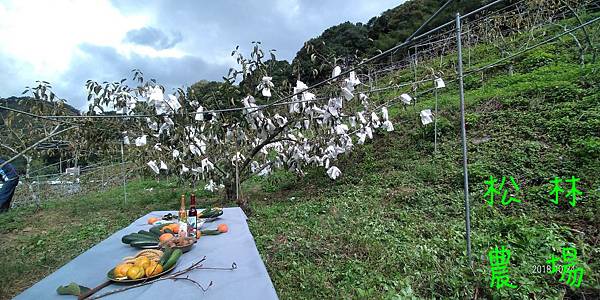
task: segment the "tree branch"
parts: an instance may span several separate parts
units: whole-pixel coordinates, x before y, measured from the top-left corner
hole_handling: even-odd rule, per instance
[[[4,167],[7,164],[13,161],[23,155],[27,152],[35,147],[39,144],[46,140],[47,140],[52,137],[63,133],[69,130],[76,128],[78,126],[74,126],[58,131],[57,131],[60,126],[61,125],[57,125],[49,135],[35,143],[11,158],[0,165],[0,168]]]
[[[281,139],[276,139],[271,141],[269,144],[270,144],[283,141],[291,141],[296,143],[300,145],[301,145],[303,144],[298,141],[290,138],[279,138]]]
[[[242,182],[254,176],[259,173],[267,167],[272,165],[274,162],[272,161],[270,162],[265,164],[261,167],[247,176],[244,176],[241,180],[240,178],[240,182]]]
[[[13,148],[7,145],[3,144],[0,143],[0,147],[1,146],[13,152],[14,153],[18,153],[18,151],[17,151]]]
[[[262,143],[258,145],[252,150],[250,154],[245,160],[240,168],[240,170],[244,170],[250,163],[253,157],[265,146],[271,143],[271,141],[281,133],[287,127],[290,122],[287,122],[287,123],[280,127],[276,128],[274,132],[265,139]]]
[[[589,35],[585,26],[582,26],[581,28],[585,36],[587,42],[592,50],[592,63],[595,63],[596,53],[595,47],[594,46],[590,39]],[[578,21],[580,25],[583,25],[583,22],[580,17],[577,13],[566,1],[562,0],[559,1],[564,4],[574,15],[575,17]]]
[[[219,171],[224,175],[222,176],[228,177],[228,174],[219,167],[216,163],[218,162],[215,162],[215,164],[213,164],[214,168]]]

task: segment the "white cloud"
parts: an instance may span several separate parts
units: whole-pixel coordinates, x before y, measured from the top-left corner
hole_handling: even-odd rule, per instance
[[[311,2],[298,0],[244,1],[183,1],[174,3],[167,0],[141,1],[77,0],[36,1],[32,0],[0,0],[0,97],[18,96],[25,86],[34,84],[34,80],[46,80],[51,82],[57,95],[67,99],[69,103],[79,108],[85,107],[84,80],[111,81],[130,76],[129,69],[140,68],[148,78],[154,78],[170,87],[177,87],[195,82],[201,79],[219,80],[235,62],[235,58],[230,56],[231,51],[238,44],[245,55],[250,51],[250,41],[262,41],[265,49],[277,49],[277,58],[291,60],[304,41],[317,36],[328,27],[348,20],[364,22],[381,11],[399,4],[403,0],[344,0]],[[150,38],[126,39],[128,32],[143,32],[142,28],[153,28],[150,33],[157,33],[161,41],[154,41]]]
[[[56,78],[69,67],[70,61],[79,44],[84,43],[111,46],[119,46],[125,33],[130,29],[143,26],[147,18],[141,16],[124,16],[107,1],[100,0],[84,1],[68,1],[64,0],[46,1],[18,0],[0,4],[0,38],[3,42],[0,46],[0,55],[9,56],[27,66],[34,77],[50,79]]]
[[[281,1],[276,1],[275,5],[276,9],[277,12],[287,17],[288,18],[298,17],[299,14],[301,9],[300,10],[300,5],[299,0],[279,0]]]

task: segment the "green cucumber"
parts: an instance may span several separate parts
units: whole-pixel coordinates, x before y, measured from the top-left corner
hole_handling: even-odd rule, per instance
[[[163,267],[163,270],[167,270],[173,266],[175,265],[175,264],[182,254],[182,253],[181,249],[175,249]]]
[[[122,237],[122,242],[126,244],[128,244],[135,240],[132,236],[128,235],[126,235]]]
[[[200,213],[200,218],[214,218],[222,215],[223,214],[223,210],[221,209],[211,208],[207,208]]]
[[[132,233],[122,237],[122,242],[126,244],[130,244],[131,242],[140,240],[147,241],[152,241],[159,242],[158,238],[152,235],[143,234],[137,233]]]
[[[201,230],[201,235],[217,235],[221,234],[221,232],[217,230],[205,229],[206,230]]]
[[[154,234],[144,230],[140,230],[139,232],[138,230],[138,234],[140,234],[148,236],[150,238],[154,238],[158,237]]]
[[[159,261],[159,263],[162,267],[165,264],[172,254],[174,250],[172,248],[166,247],[168,248],[165,248],[162,256],[161,257]]]
[[[155,235],[155,236],[159,236],[161,234],[160,232],[160,228],[156,227],[152,227],[149,231],[151,233]]]
[[[153,240],[158,242],[158,237],[139,233],[132,233],[128,235],[135,240]]]
[[[139,240],[135,240],[130,243],[130,246],[138,248],[144,247],[157,246],[158,246],[158,242],[157,241]]]

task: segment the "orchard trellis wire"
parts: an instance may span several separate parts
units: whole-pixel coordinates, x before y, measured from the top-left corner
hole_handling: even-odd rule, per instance
[[[369,84],[357,87],[357,92],[383,101],[374,104],[375,108],[365,111],[374,113],[378,110],[401,103],[408,109],[410,104],[416,108],[419,97],[433,93],[435,98],[434,119],[434,154],[438,154],[437,101],[440,85],[434,81],[443,78],[444,86],[457,84],[461,116],[461,133],[463,152],[463,166],[466,244],[468,259],[472,262],[470,244],[470,215],[468,181],[467,135],[464,122],[464,88],[463,77],[480,73],[507,64],[512,73],[511,60],[522,54],[569,35],[576,40],[581,52],[591,51],[594,60],[596,50],[591,39],[582,29],[600,20],[586,15],[587,20],[580,18],[585,12],[598,10],[598,1],[574,3],[566,1],[551,1],[535,2],[522,0],[495,10],[494,5],[508,1],[494,1],[473,11],[421,34],[421,32],[451,1],[446,1],[422,26],[403,42],[392,48],[338,72],[329,78],[262,105],[185,112],[185,116],[200,117],[242,113],[243,117],[284,106],[331,101],[331,97],[315,97],[304,99],[305,92],[321,89],[326,90],[340,81],[344,75],[351,75],[356,71],[365,71]],[[1,106],[5,109],[43,120],[60,124],[45,140],[57,136],[61,125],[72,126],[59,132],[85,126],[89,120],[119,121],[129,124],[157,116],[156,114],[110,115],[87,115],[83,116],[55,115],[38,115]],[[484,43],[493,44],[500,56],[491,62],[484,61],[477,65],[470,49]],[[232,162],[235,166],[235,197],[240,198],[239,164],[240,160],[239,129],[232,133],[236,153]],[[574,16],[580,24],[569,28],[564,25],[557,26],[560,21]],[[405,92],[409,99],[403,96],[386,100],[387,92],[393,90]],[[538,28],[559,27],[562,32],[556,33],[550,29],[551,37],[545,32],[540,33]],[[119,143],[121,160],[120,167],[123,175],[125,166],[123,143]],[[396,77],[397,71],[410,70],[411,77]],[[528,33],[528,39],[524,42],[515,38],[516,33]],[[466,43],[466,63],[467,67],[463,72],[463,42]],[[258,167],[251,176],[271,166],[272,162]],[[340,114],[339,118],[352,122],[353,115]],[[581,43],[573,33],[584,32],[585,37]],[[282,133],[289,123],[284,122],[285,126],[277,127],[276,134]],[[361,134],[361,128],[351,131],[350,135]],[[229,132],[230,126],[220,129]],[[323,138],[316,134],[311,139]],[[27,152],[22,151],[12,159]],[[274,139],[284,141],[288,137]],[[247,163],[243,163],[242,168],[247,167]],[[123,186],[125,194],[126,185],[124,181]],[[385,62],[375,64],[380,60]]]

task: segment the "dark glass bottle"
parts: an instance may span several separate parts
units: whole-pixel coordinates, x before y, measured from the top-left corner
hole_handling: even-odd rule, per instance
[[[190,235],[195,236],[197,228],[197,218],[196,201],[195,194],[192,193],[191,196],[190,203],[190,207],[188,213],[188,230]]]

